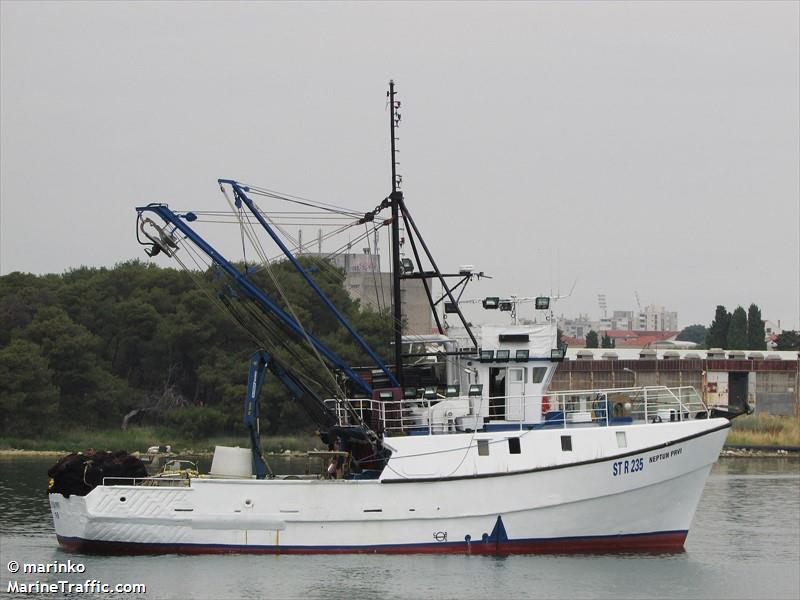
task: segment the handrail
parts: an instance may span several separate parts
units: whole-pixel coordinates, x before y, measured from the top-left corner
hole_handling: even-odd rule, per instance
[[[475,405],[476,396],[438,397],[434,399],[418,398],[384,402],[378,400],[362,399],[352,401],[359,418],[371,420],[378,419],[389,432],[412,434],[425,433],[429,435],[462,431],[467,428],[456,421],[461,418],[479,425],[516,424],[520,430],[532,427],[618,426],[635,423],[659,423],[663,421],[679,421],[691,418],[709,417],[709,410],[693,386],[670,387],[659,385],[585,390],[567,390],[551,391],[545,394],[480,397],[480,406]],[[348,415],[341,400],[325,400],[334,410],[342,425],[348,425]],[[496,413],[499,400],[501,409]]]

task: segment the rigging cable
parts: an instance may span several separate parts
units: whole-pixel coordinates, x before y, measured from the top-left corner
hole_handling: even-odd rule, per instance
[[[379,294],[378,283],[376,274],[375,261],[373,257],[376,256],[377,248],[373,251],[367,224],[365,222],[364,224],[368,246],[370,250],[370,268],[372,275],[376,298],[376,304],[379,314],[383,314],[383,308],[381,302],[381,298]],[[381,292],[383,286],[382,277],[381,279]]]
[[[252,246],[261,259],[262,263],[265,267],[270,278],[279,294],[284,301],[289,312],[294,320],[325,371],[329,376],[341,399],[344,400],[346,396],[332,372],[316,347],[312,342],[310,336],[297,315],[292,304],[289,300],[273,271],[269,260],[259,242],[252,224],[245,225],[243,221],[242,226],[248,237]],[[236,212],[233,203],[230,199],[224,187],[220,185],[221,190],[232,211]]]
[[[267,197],[323,210],[328,212],[359,217],[363,215],[361,212],[336,205],[317,201],[315,202],[303,197],[286,194],[260,187],[240,183],[239,185],[248,189],[251,193]]]

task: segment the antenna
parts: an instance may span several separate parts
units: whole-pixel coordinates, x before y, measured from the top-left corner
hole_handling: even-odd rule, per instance
[[[640,312],[641,312],[642,308],[638,291],[634,291],[634,293],[637,305]]]
[[[550,296],[551,300],[558,300],[568,298],[572,295],[577,284],[578,279],[576,278],[573,283],[568,294],[562,295],[561,294]]]
[[[557,284],[557,296],[560,296],[560,250],[558,247],[556,250],[557,259],[556,264],[557,262],[557,280],[556,278]]]
[[[399,230],[400,206],[403,200],[403,193],[399,189],[399,185],[402,179],[397,173],[396,146],[395,128],[399,125],[401,117],[397,111],[400,107],[400,102],[395,100],[394,80],[390,80],[387,95],[389,100],[392,188],[390,199],[391,208],[392,260],[392,278],[395,358],[395,375],[402,388],[404,382],[402,364],[402,332],[401,281],[400,239]]]
[[[598,294],[597,299],[598,297],[598,304],[602,312],[602,318],[607,318],[607,300],[605,294]]]

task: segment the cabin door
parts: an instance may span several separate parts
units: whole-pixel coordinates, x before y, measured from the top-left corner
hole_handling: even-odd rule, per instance
[[[507,368],[490,367],[489,372],[489,420],[501,420],[505,419],[505,413],[507,389],[506,381],[507,373]]]
[[[518,421],[523,419],[524,413],[523,406],[524,402],[526,373],[527,369],[523,367],[509,367],[506,398],[506,420],[513,421]]]
[[[729,384],[728,407],[744,410],[748,398],[748,372],[729,372]]]

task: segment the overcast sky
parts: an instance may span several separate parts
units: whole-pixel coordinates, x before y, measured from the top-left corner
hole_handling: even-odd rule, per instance
[[[659,304],[679,312],[679,325],[711,322],[715,305],[760,305],[764,317],[796,329],[800,320],[800,6],[797,2],[459,3],[51,3],[1,2],[0,271],[59,272],[81,265],[107,265],[143,255],[134,237],[134,206],[159,200],[177,208],[225,208],[214,180],[221,176],[368,211],[390,192],[385,89],[392,77],[403,105],[399,147],[406,201],[444,270],[468,263],[495,276],[468,291],[468,295],[530,295],[578,286],[557,312],[598,316],[597,294],[607,294],[609,310],[634,310],[636,290],[643,304]]]

